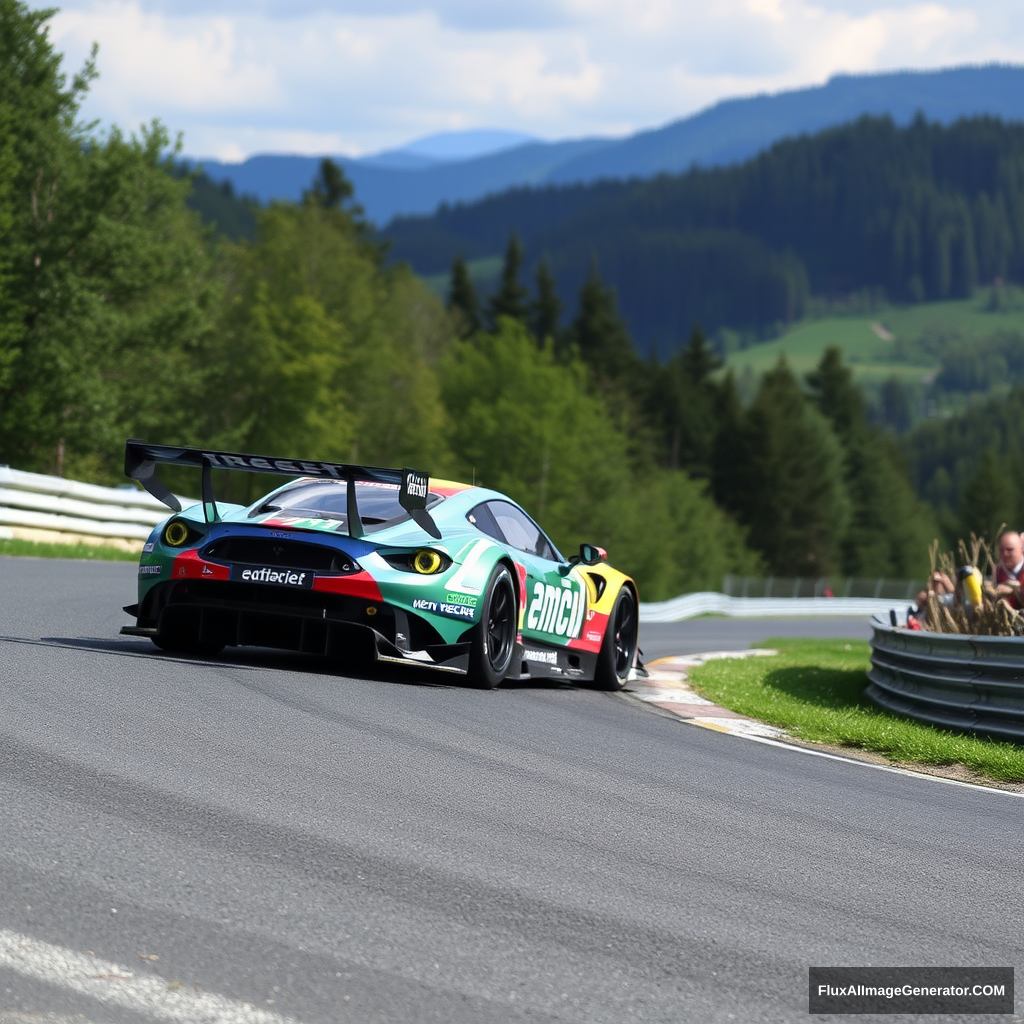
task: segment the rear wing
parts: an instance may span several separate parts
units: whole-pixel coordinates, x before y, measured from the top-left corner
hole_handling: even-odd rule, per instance
[[[148,492],[176,512],[181,512],[181,503],[155,475],[156,463],[163,463],[202,469],[202,500],[206,522],[217,522],[219,518],[212,483],[212,469],[220,469],[275,474],[291,477],[313,477],[340,480],[347,482],[347,513],[349,536],[362,537],[364,532],[359,514],[355,487],[350,485],[358,481],[396,485],[400,488],[399,503],[421,528],[437,540],[442,535],[426,508],[429,491],[429,474],[411,469],[394,469],[293,459],[285,459],[209,450],[150,444],[140,440],[128,439],[125,451],[125,474],[131,479],[139,481]]]

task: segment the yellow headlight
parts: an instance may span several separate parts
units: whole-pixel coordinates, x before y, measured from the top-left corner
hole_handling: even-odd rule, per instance
[[[165,543],[169,546],[176,547],[181,546],[188,540],[189,532],[188,528],[181,521],[172,521],[165,529],[163,537]]]
[[[418,573],[425,574],[433,574],[439,571],[442,566],[442,560],[440,555],[435,551],[428,549],[421,549],[414,557],[412,563],[413,567]]]

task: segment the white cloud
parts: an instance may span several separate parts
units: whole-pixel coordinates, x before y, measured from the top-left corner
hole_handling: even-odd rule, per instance
[[[77,68],[94,39],[100,43],[100,74],[83,114],[130,128],[158,115],[172,131],[184,131],[186,152],[223,156],[265,151],[361,154],[387,148],[434,131],[487,126],[558,138],[611,134],[660,125],[727,97],[822,83],[832,74],[998,60],[1020,61],[1024,48],[1024,4],[1011,0],[716,0],[701,5],[675,0],[374,0],[68,0],[52,23],[55,42]]]

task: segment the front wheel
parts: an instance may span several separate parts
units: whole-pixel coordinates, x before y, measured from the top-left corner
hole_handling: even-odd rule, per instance
[[[469,676],[473,683],[482,688],[492,689],[498,686],[508,673],[514,653],[518,626],[518,610],[515,591],[510,572],[506,566],[498,565],[493,572],[484,595],[481,620],[475,630],[471,646]]]
[[[611,613],[598,659],[593,686],[597,689],[611,691],[622,689],[627,681],[635,660],[638,643],[638,624],[637,607],[632,591],[625,585],[619,592]]]

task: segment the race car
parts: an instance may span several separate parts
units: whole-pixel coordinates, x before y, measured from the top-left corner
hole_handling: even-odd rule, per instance
[[[347,665],[375,659],[463,674],[479,687],[494,688],[506,679],[550,678],[583,682],[603,690],[617,690],[644,672],[638,646],[638,597],[635,581],[606,564],[606,551],[588,543],[566,559],[525,511],[504,494],[486,488],[430,478],[423,472],[165,446],[130,439],[126,444],[125,472],[174,511],[154,528],[143,548],[138,573],[138,603],[124,608],[137,621],[120,632],[145,637],[165,651],[211,656],[230,646],[259,646],[311,653]],[[247,507],[217,501],[213,492],[213,469],[284,475],[290,480]],[[202,500],[185,508],[155,474],[158,462],[202,470]]]

